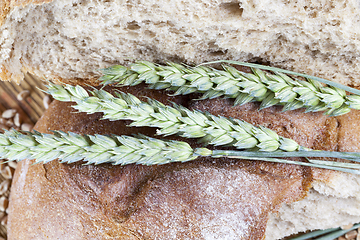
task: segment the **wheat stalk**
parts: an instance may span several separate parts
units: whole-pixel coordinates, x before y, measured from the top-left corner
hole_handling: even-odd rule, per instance
[[[201,99],[212,98],[223,96],[230,98],[235,98],[234,105],[241,105],[251,101],[256,101],[261,102],[260,109],[266,108],[278,104],[284,105],[283,111],[292,110],[303,107],[309,112],[325,111],[325,114],[333,116],[341,115],[347,113],[352,109],[360,109],[360,96],[353,94],[349,95],[341,88],[330,86],[324,86],[319,82],[308,77],[306,81],[296,80],[281,72],[276,72],[272,74],[263,71],[258,68],[252,68],[253,73],[244,73],[228,65],[223,65],[223,70],[218,70],[204,66],[190,67],[174,63],[169,63],[165,66],[159,65],[145,61],[139,61],[126,67],[119,65],[114,66],[101,70],[104,75],[99,79],[104,84],[115,84],[123,86],[133,86],[143,82],[149,84],[150,88],[159,89],[165,89],[174,91],[174,95],[182,95],[196,92],[203,93]]]
[[[196,110],[192,111],[184,107],[174,104],[174,107],[168,106],[154,100],[150,99],[146,102],[141,101],[133,95],[120,92],[116,92],[114,96],[103,90],[93,89],[90,96],[86,90],[80,86],[75,86],[67,85],[65,87],[49,83],[47,92],[52,95],[55,99],[62,101],[74,101],[78,104],[72,107],[82,112],[92,113],[101,112],[105,115],[102,118],[112,120],[132,120],[131,126],[142,126],[155,127],[159,128],[157,134],[166,136],[176,134],[188,138],[201,138],[202,142],[217,146],[231,145],[239,149],[256,149],[269,152],[279,150],[287,151],[308,150],[294,141],[280,136],[270,129],[263,127],[256,127],[242,120],[223,117],[201,112]]]
[[[336,166],[329,166],[329,164],[322,164],[323,160],[314,160],[315,162],[305,162],[266,157],[252,157],[244,156],[244,151],[235,151],[217,150],[212,150],[205,148],[193,148],[186,142],[170,140],[161,140],[140,135],[136,137],[111,135],[112,136],[96,135],[82,135],[70,132],[57,131],[53,131],[54,134],[46,134],[35,131],[22,133],[15,130],[8,131],[6,130],[4,134],[0,134],[0,157],[9,161],[20,161],[26,159],[35,160],[35,163],[46,163],[54,160],[58,160],[63,163],[72,163],[83,161],[87,164],[95,164],[110,163],[114,165],[138,164],[149,165],[191,161],[199,157],[211,157],[216,158],[230,156],[240,159],[257,160],[279,163],[283,163],[337,170],[356,174],[360,174],[360,165],[354,166],[348,163],[340,163]]]

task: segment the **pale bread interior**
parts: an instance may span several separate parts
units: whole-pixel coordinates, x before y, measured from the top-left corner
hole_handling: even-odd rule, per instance
[[[312,0],[288,1],[278,0],[274,1],[254,0],[185,0],[181,1],[109,0],[100,1],[68,0],[57,0],[50,3],[39,5],[30,4],[24,7],[13,8],[7,17],[0,31],[0,63],[10,74],[9,80],[19,81],[24,77],[20,70],[29,71],[46,78],[79,79],[98,76],[98,69],[114,64],[137,60],[163,61],[168,60],[190,63],[200,63],[220,59],[266,62],[272,65],[307,73],[348,84],[359,85],[357,80],[360,75],[360,53],[360,19],[359,2],[355,0],[343,1],[325,1]]]
[[[304,232],[311,230],[334,228],[354,223],[360,222],[360,176],[341,173],[332,174],[332,178],[325,182],[321,181],[314,181],[312,186],[306,198],[300,201],[289,204],[283,203],[278,212],[270,214],[266,232],[266,240],[280,239],[287,236],[300,232]]]

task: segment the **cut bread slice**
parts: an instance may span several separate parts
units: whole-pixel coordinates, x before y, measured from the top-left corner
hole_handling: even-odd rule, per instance
[[[336,228],[340,226],[344,226],[360,222],[360,194],[359,190],[360,180],[359,176],[352,176],[348,174],[338,174],[333,176],[326,181],[322,181],[316,180],[312,182],[312,187],[305,199],[289,204],[284,203],[277,212],[270,214],[266,232],[266,240],[275,239],[281,239],[282,237],[291,235],[300,232],[306,232],[310,230]]]
[[[114,64],[137,60],[145,60],[161,62],[168,60],[193,64],[220,59],[264,62],[276,66],[318,76],[358,87],[360,64],[359,56],[360,52],[359,41],[360,27],[359,2],[355,0],[343,1],[318,1],[304,0],[293,2],[279,0],[273,1],[248,0],[244,1],[207,0],[163,1],[104,0],[98,1],[72,0],[56,0],[45,4],[40,1],[3,1],[3,20],[0,32],[0,53],[1,79],[19,81],[23,78],[23,70],[48,79],[62,80],[68,82],[94,80],[98,75],[98,69]]]

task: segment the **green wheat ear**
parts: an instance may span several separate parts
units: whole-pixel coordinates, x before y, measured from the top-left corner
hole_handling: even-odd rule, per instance
[[[241,105],[251,101],[256,101],[261,102],[260,109],[266,108],[275,105],[283,105],[283,111],[305,108],[307,112],[325,111],[325,114],[333,116],[341,115],[347,113],[352,109],[360,109],[360,97],[358,91],[338,84],[310,76],[274,68],[258,65],[244,64],[252,67],[252,73],[244,73],[228,65],[223,65],[223,69],[219,70],[204,66],[190,67],[183,65],[170,62],[165,65],[160,65],[145,61],[141,61],[131,64],[127,67],[119,65],[114,66],[101,70],[103,75],[99,80],[104,84],[116,84],[122,86],[134,86],[142,82],[149,84],[150,88],[172,90],[174,95],[183,95],[193,93],[203,93],[201,99],[213,98],[224,96],[228,98],[234,98],[234,105]],[[306,78],[306,81],[294,79],[283,72],[296,74]],[[344,89],[357,92],[357,94],[347,95]],[[265,72],[260,69],[261,67],[268,70],[272,70],[273,73]],[[320,81],[327,83],[324,87]],[[239,63],[227,61],[229,63]]]
[[[47,92],[56,99],[64,101],[75,101],[77,104],[73,106],[77,110],[88,113],[103,112],[103,119],[116,120],[132,120],[131,126],[145,126],[158,128],[157,134],[166,136],[177,134],[186,138],[200,138],[201,142],[217,146],[233,146],[239,149],[250,149],[269,152],[276,151],[286,151],[307,150],[294,141],[280,136],[270,129],[263,127],[256,127],[242,120],[217,116],[195,110],[192,111],[182,106],[176,105],[172,107],[151,99],[147,102],[141,101],[136,97],[130,94],[119,92],[114,96],[103,90],[94,90],[89,94],[83,87],[67,85],[65,87],[49,83]]]
[[[330,162],[319,160],[310,160],[307,162],[295,161],[268,156],[257,156],[255,152],[234,151],[220,150],[212,150],[205,148],[192,148],[187,142],[168,140],[162,140],[140,135],[136,137],[111,135],[112,136],[98,135],[82,135],[70,132],[53,131],[54,134],[47,134],[36,132],[26,132],[24,133],[13,130],[9,131],[6,130],[4,134],[0,134],[0,159],[6,159],[9,161],[20,161],[26,159],[30,160],[34,159],[36,163],[46,163],[54,160],[58,160],[63,163],[73,163],[81,161],[85,164],[95,164],[110,163],[114,165],[139,164],[146,165],[164,164],[176,162],[185,162],[194,160],[200,157],[214,157],[212,158],[227,157],[251,160],[291,164],[329,169],[351,173],[360,174],[360,164],[354,164],[338,162]]]
[[[127,136],[119,136],[113,135],[109,136],[99,135],[82,135],[70,132],[66,133],[61,131],[53,131],[54,134],[45,134],[37,132],[31,133],[32,132],[23,133],[13,130],[0,134],[0,158],[8,159],[10,161],[20,161],[26,159],[35,159],[37,163],[45,163],[57,159],[64,163],[71,163],[79,161],[84,161],[88,164],[92,164],[111,163],[115,165],[121,164],[121,165],[134,163],[146,165],[159,164],[163,164],[171,162],[183,162],[193,160],[199,156],[194,154],[194,150],[185,142],[160,140],[144,136],[133,137]]]

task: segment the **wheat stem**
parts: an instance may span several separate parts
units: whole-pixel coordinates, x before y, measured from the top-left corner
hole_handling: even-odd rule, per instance
[[[335,87],[330,85],[324,86],[314,77],[302,74],[296,74],[306,77],[308,81],[296,80],[283,73],[287,71],[269,67],[266,69],[273,69],[278,70],[273,74],[262,71],[255,65],[258,68],[252,68],[253,73],[245,73],[227,65],[223,65],[223,70],[218,70],[204,66],[190,67],[169,62],[166,66],[158,65],[145,61],[139,61],[126,67],[119,65],[113,66],[102,70],[103,76],[99,79],[104,84],[114,84],[132,86],[136,85],[142,82],[149,84],[152,89],[165,89],[174,91],[174,95],[182,95],[196,92],[203,93],[201,99],[213,98],[223,96],[235,99],[234,104],[241,105],[251,101],[257,101],[261,102],[260,109],[266,108],[278,104],[283,105],[283,111],[292,110],[303,107],[309,112],[325,111],[325,114],[333,116],[341,115],[347,113],[352,109],[360,109],[360,96],[353,94],[348,96],[343,88]],[[329,83],[330,81],[323,80],[323,82]],[[334,83],[332,85],[340,86]]]
[[[241,156],[252,157],[319,157],[323,157],[340,158],[353,161],[360,162],[360,153],[358,152],[337,152],[331,151],[310,150],[306,151],[300,151],[282,152],[278,151],[270,152],[243,151],[241,152]],[[221,150],[213,150],[213,154],[216,155],[226,156],[231,157],[237,157],[239,153],[238,151],[226,150],[227,151]]]

